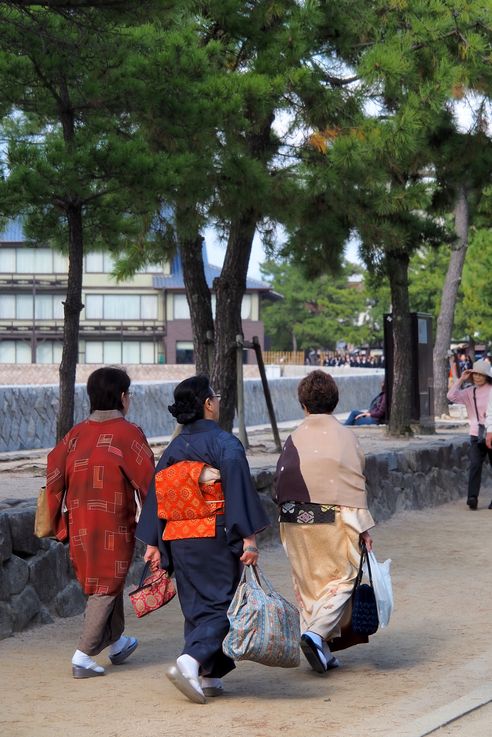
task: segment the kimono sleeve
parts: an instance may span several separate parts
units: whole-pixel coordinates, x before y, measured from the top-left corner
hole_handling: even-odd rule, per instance
[[[131,425],[131,433],[129,440],[130,451],[125,454],[125,466],[124,471],[132,486],[136,490],[140,493],[142,500],[146,498],[148,490],[154,475],[154,455],[148,444],[145,436],[142,430],[136,425]]]
[[[155,477],[152,477],[150,484],[136,529],[135,535],[137,539],[148,545],[159,548],[161,555],[161,567],[166,569],[170,574],[173,569],[172,559],[169,546],[164,542],[162,538],[164,531],[165,521],[159,518],[157,514],[157,502],[155,488]],[[165,466],[165,453],[156,468],[156,472]]]
[[[271,524],[264,509],[257,491],[252,481],[250,470],[243,447],[237,439],[232,437],[226,444],[221,457],[220,469],[225,501],[225,518],[226,532],[228,543],[232,543],[261,531]]]
[[[68,538],[68,532],[65,515],[63,514],[62,507],[66,489],[66,465],[67,455],[71,439],[71,432],[69,432],[55,447],[48,455],[47,460],[46,483],[46,492],[51,523],[57,540],[64,541]]]

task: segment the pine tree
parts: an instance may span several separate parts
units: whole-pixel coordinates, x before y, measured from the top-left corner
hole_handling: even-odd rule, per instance
[[[82,286],[83,257],[86,248],[117,247],[128,237],[136,238],[144,225],[154,169],[153,161],[126,113],[124,100],[129,91],[125,62],[131,37],[127,30],[127,16],[88,9],[80,12],[63,13],[34,6],[27,9],[0,8],[3,32],[0,41],[0,79],[2,100],[12,112],[4,127],[8,141],[7,160],[8,173],[2,199],[2,210],[25,216],[27,233],[38,242],[57,244],[68,254],[69,264],[67,295],[64,304],[64,340],[60,376],[60,403],[56,436],[62,437],[73,425],[75,370],[77,362]]]

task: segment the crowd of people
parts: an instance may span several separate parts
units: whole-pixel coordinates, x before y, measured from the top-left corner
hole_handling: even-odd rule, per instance
[[[385,364],[383,353],[372,354],[358,352],[354,353],[335,351],[326,351],[310,349],[305,351],[305,364],[314,366],[337,367],[364,368],[384,368]]]
[[[184,623],[184,646],[165,673],[174,686],[192,702],[201,704],[224,693],[223,679],[236,665],[221,647],[229,628],[228,611],[245,566],[256,566],[260,555],[256,537],[270,522],[254,485],[243,446],[237,438],[219,427],[220,395],[214,391],[207,376],[199,375],[183,380],[174,390],[174,403],[167,408],[177,422],[175,433],[155,468],[153,453],[141,429],[126,419],[131,403],[130,378],[124,370],[108,366],[92,372],[87,385],[91,411],[87,419],[73,427],[48,455],[46,489],[52,525],[58,540],[68,541],[73,570],[88,600],[81,632],[71,663],[73,678],[82,679],[103,676],[106,669],[94,659],[106,649],[111,664],[120,666],[136,651],[138,639],[125,634],[123,591],[137,538],[146,544],[144,558],[153,572],[163,569],[175,576]],[[338,388],[332,375],[319,369],[310,372],[298,383],[297,396],[305,418],[286,441],[278,461],[275,485],[281,540],[291,567],[294,592],[300,615],[301,634],[299,646],[312,670],[323,675],[340,664],[333,652],[368,640],[351,629],[352,596],[362,549],[371,550],[374,521],[368,509],[363,454],[355,434],[345,425],[380,424],[386,415],[385,383],[367,410],[353,410],[344,426],[332,415],[338,403]],[[481,360],[464,369],[447,396],[450,401],[465,404],[470,424],[470,465],[467,503],[471,511],[477,509],[483,462],[487,457],[492,466],[492,370],[489,361]]]

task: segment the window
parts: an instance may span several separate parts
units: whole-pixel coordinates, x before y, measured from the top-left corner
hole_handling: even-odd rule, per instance
[[[120,341],[105,341],[103,344],[103,363],[108,364],[121,364],[122,360],[122,345]]]
[[[140,312],[140,296],[136,295],[104,295],[104,310],[103,319],[108,320],[125,320],[138,319],[141,317]]]
[[[190,313],[188,303],[185,294],[175,294],[173,300],[173,319],[190,319]]]
[[[103,295],[86,295],[85,300],[85,318],[89,320],[93,320],[102,319],[103,315]]]
[[[150,296],[141,296],[141,301],[140,318],[147,320],[156,320],[158,316],[157,311],[157,296],[148,295]]]
[[[155,356],[156,352],[154,343],[145,342],[140,343],[141,350],[140,363],[145,364],[152,364],[156,362]]]
[[[16,304],[15,295],[6,295],[2,294],[0,297],[0,319],[15,319],[16,313]]]
[[[176,364],[194,364],[194,351],[192,342],[184,341],[176,341]]]
[[[32,295],[16,295],[16,316],[18,320],[32,319],[33,315],[33,299]]]
[[[17,251],[17,265],[16,272],[20,274],[49,274],[53,273],[53,250],[46,248],[41,248],[37,249],[31,248],[19,248]]]
[[[85,260],[85,269],[86,273],[111,273],[114,268],[114,259],[112,255],[106,252],[94,252],[86,255]]]
[[[251,318],[252,299],[250,294],[244,294],[241,307],[241,319],[245,320]]]
[[[30,343],[18,340],[13,340],[11,341],[0,341],[0,363],[31,363],[31,347]]]
[[[158,313],[158,299],[156,295],[144,295],[124,294],[112,295],[85,294],[85,319],[90,320],[108,320],[119,322],[123,320],[144,320],[157,319]]]
[[[37,363],[53,364],[60,363],[62,354],[62,343],[53,341],[44,341],[37,344],[36,351],[36,359]]]
[[[123,363],[128,364],[138,364],[140,361],[140,343],[128,341],[123,344]]]
[[[86,356],[85,363],[94,363],[99,364],[103,363],[103,346],[102,342],[86,342]]]
[[[153,342],[127,340],[123,341],[98,341],[87,341],[85,349],[85,363],[93,363],[100,364],[104,363],[117,364],[155,364],[156,347]]]
[[[53,319],[53,297],[50,295],[37,295],[35,302],[35,315],[36,319]]]
[[[0,251],[0,273],[15,273],[15,249],[11,248],[2,248]]]

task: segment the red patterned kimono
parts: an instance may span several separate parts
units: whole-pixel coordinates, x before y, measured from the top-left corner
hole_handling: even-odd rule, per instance
[[[77,578],[86,594],[115,595],[122,591],[134,549],[136,520],[135,489],[144,498],[154,473],[154,457],[143,433],[139,427],[125,420],[120,413],[110,412],[111,418],[96,422],[90,418],[75,426],[48,455],[46,486],[50,510],[58,540],[69,538],[70,555]],[[65,506],[68,510],[68,517],[62,513]]]

